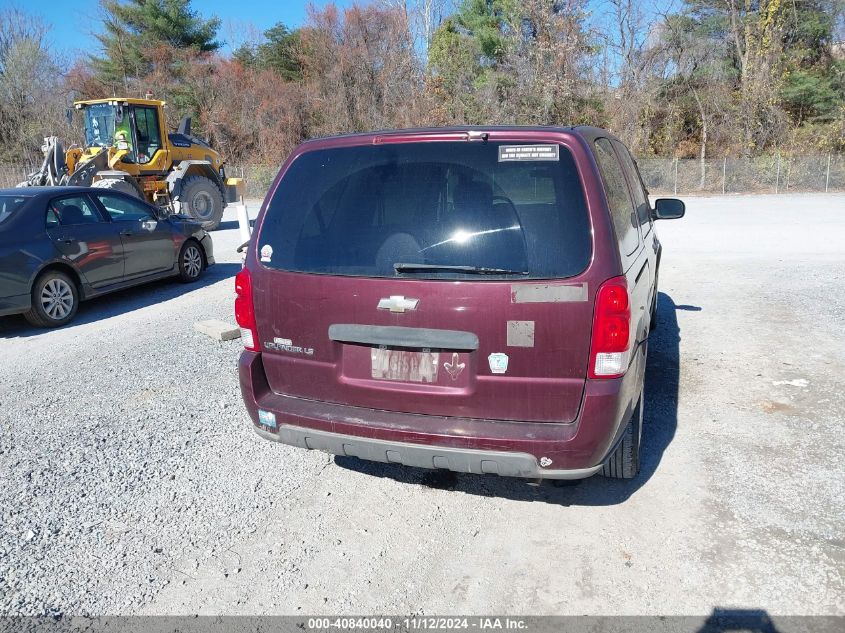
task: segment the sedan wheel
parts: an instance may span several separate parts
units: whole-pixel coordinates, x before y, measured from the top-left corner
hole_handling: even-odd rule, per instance
[[[52,319],[59,320],[63,319],[69,315],[75,303],[72,289],[68,283],[62,279],[52,279],[43,286],[40,299],[42,308],[47,315]]]
[[[180,279],[185,282],[190,282],[198,279],[202,272],[204,263],[203,256],[198,245],[192,241],[188,241],[183,247],[180,256],[179,269],[180,267]]]
[[[36,280],[32,292],[31,309],[23,315],[32,324],[39,327],[55,327],[63,325],[70,321],[75,314],[78,307],[79,296],[76,284],[63,272],[53,270],[45,273]]]

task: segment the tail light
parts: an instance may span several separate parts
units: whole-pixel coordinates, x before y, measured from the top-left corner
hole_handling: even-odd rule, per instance
[[[590,378],[615,378],[624,375],[627,369],[630,356],[630,335],[631,313],[627,285],[625,277],[615,277],[604,282],[599,288],[596,299],[591,344],[590,361],[588,374]]]
[[[241,330],[241,336],[245,349],[252,351],[259,351],[251,278],[249,270],[244,268],[235,276],[235,288],[236,292],[235,305],[235,313],[236,321]]]

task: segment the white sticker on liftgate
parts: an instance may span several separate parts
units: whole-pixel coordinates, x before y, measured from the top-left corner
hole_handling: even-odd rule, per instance
[[[524,161],[559,161],[559,146],[555,144],[542,145],[503,145],[499,147],[498,162]]]
[[[272,245],[266,244],[261,247],[260,254],[260,261],[265,262],[270,262],[272,258],[273,250]]]
[[[505,353],[491,353],[488,357],[488,361],[491,373],[496,374],[503,374],[507,371],[509,358]]]

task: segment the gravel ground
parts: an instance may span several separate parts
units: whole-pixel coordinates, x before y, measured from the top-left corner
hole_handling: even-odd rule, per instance
[[[689,198],[687,219],[657,225],[664,248],[658,330],[652,338],[647,375],[643,473],[631,483],[593,478],[574,487],[532,486],[518,480],[436,473],[338,458],[265,442],[254,436],[240,400],[236,371],[240,341],[218,343],[192,330],[194,321],[215,318],[232,321],[232,278],[239,268],[237,227],[231,221],[213,235],[218,263],[197,286],[163,282],[82,304],[75,323],[56,331],[34,330],[18,317],[0,319],[0,614],[300,614],[320,612],[387,613],[709,614],[714,608],[762,609],[772,614],[845,614],[845,397],[841,389],[845,360],[845,195]]]

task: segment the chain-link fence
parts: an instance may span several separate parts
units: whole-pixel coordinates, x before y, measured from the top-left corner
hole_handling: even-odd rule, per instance
[[[27,166],[5,165],[0,164],[0,188],[6,188],[13,187],[25,180],[28,174],[38,167]]]
[[[845,155],[829,154],[796,157],[768,156],[753,158],[715,158],[702,161],[698,159],[640,158],[638,164],[645,183],[651,193],[661,195],[676,195],[811,192],[845,192]],[[241,165],[228,164],[226,168],[228,176],[245,178],[247,198],[263,198],[278,170],[278,165],[245,164]],[[37,166],[0,165],[0,187],[13,187]]]
[[[651,193],[683,195],[698,194],[822,192],[845,191],[845,155],[828,154],[824,155],[789,157],[776,155],[748,158],[688,159],[642,158],[637,161],[645,184]]]
[[[226,175],[229,177],[239,177],[244,179],[246,192],[245,198],[264,198],[264,197],[278,172],[280,165],[266,165],[256,164],[248,165],[228,164],[226,167]]]
[[[845,155],[829,154],[796,157],[774,156],[751,158],[734,158],[706,159],[703,163],[698,159],[642,158],[637,161],[647,188],[651,193],[665,195],[693,195],[807,192],[845,192]],[[242,177],[246,180],[247,197],[263,197],[276,174],[278,167],[263,165],[228,166],[227,175]]]

